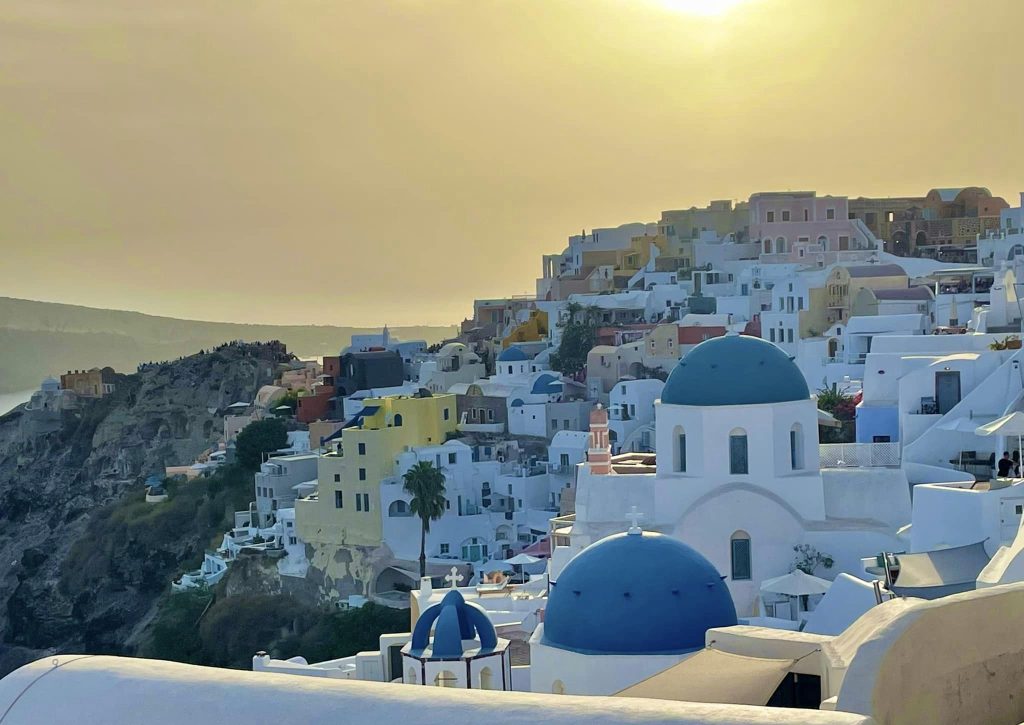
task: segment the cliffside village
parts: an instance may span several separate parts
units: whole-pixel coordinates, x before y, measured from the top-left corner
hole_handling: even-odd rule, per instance
[[[334,356],[290,363],[254,399],[235,402],[208,454],[164,473],[195,480],[232,457],[236,436],[253,421],[276,416],[293,421],[288,447],[267,457],[254,479],[253,501],[199,568],[174,580],[175,591],[214,586],[239,556],[266,556],[281,576],[315,580],[321,599],[347,609],[371,602],[410,610],[409,633],[382,635],[379,650],[319,663],[255,654],[252,665],[270,692],[285,692],[289,682],[264,673],[454,688],[673,700],[682,722],[765,722],[765,707],[792,707],[786,722],[1001,722],[1017,711],[1024,658],[1024,480],[1018,467],[1024,432],[1024,380],[1018,275],[1024,277],[1024,195],[1016,208],[979,186],[903,198],[849,198],[805,192],[756,192],[747,200],[662,212],[661,219],[581,232],[543,259],[535,295],[476,300],[457,337],[437,345],[380,334],[356,336]],[[56,411],[67,397],[110,393],[110,374],[97,370],[45,381],[26,409]],[[444,475],[444,508],[425,531],[405,475],[423,463]],[[153,506],[167,499],[159,475],[146,482]],[[447,701],[430,696],[421,702],[440,718]],[[381,699],[386,695],[354,686],[345,692]]]

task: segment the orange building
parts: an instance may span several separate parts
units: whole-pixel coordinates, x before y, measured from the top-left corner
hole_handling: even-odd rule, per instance
[[[61,385],[62,389],[71,391],[80,397],[93,398],[101,398],[113,392],[115,388],[115,380],[116,374],[113,368],[109,367],[93,368],[87,371],[69,371],[61,376]]]

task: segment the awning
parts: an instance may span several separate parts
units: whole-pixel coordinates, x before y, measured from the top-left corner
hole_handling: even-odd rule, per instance
[[[756,658],[709,649],[704,649],[679,663],[616,694],[620,697],[635,697],[678,701],[765,706],[794,663],[795,659],[772,659]]]
[[[818,409],[818,426],[835,427],[842,427],[842,422],[836,418],[830,413],[824,410]]]
[[[951,594],[973,590],[978,576],[990,560],[982,542],[934,551],[898,555],[899,572],[892,590],[902,596],[912,596],[927,599],[933,599]]]

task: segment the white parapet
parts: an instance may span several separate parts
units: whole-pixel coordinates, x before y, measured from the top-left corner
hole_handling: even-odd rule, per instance
[[[427,725],[486,722],[490,725],[529,725],[544,719],[564,725],[610,725],[627,722],[637,725],[765,725],[780,722],[780,709],[606,697],[582,697],[408,686],[217,669],[161,661],[103,656],[64,655],[34,662],[0,680],[0,708],[4,725],[107,725],[111,723],[145,723],[149,725],[220,725],[226,722],[270,722],[300,725],[331,722],[384,723],[406,722]],[[785,722],[809,725],[864,725],[875,722],[868,716],[810,710],[785,710]]]

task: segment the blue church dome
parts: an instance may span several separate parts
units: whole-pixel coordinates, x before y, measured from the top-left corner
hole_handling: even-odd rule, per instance
[[[748,405],[807,400],[811,395],[805,379],[799,368],[782,349],[770,342],[751,336],[728,335],[704,341],[696,346],[683,357],[669,376],[662,392],[661,401],[666,404],[701,406]]]
[[[497,636],[494,626],[483,609],[475,604],[466,602],[460,592],[454,589],[445,595],[441,602],[427,608],[418,619],[412,634],[410,651],[418,656],[424,656],[428,659],[460,659],[464,652],[464,641],[479,640],[481,650],[493,650],[497,645]],[[433,626],[434,632],[432,642],[429,635]]]
[[[510,346],[500,353],[496,360],[500,362],[517,362],[526,361],[530,359],[524,351],[518,347],[514,346]]]
[[[544,620],[542,644],[586,654],[669,654],[687,652],[705,647],[705,633],[710,628],[737,624],[735,608],[727,587],[715,567],[698,552],[674,538],[651,532],[616,534],[589,546],[570,561],[552,586]]]

